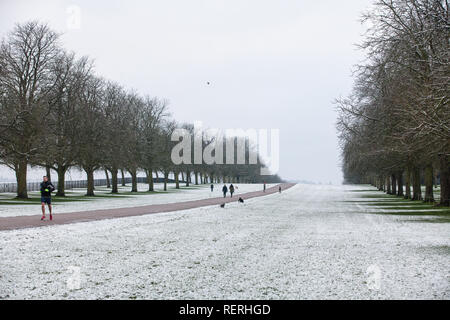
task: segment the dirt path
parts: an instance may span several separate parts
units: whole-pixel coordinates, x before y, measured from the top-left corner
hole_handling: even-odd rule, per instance
[[[6,217],[0,218],[0,231],[7,230],[41,227],[44,226],[66,224],[125,217],[182,210],[227,203],[237,201],[239,197],[246,199],[272,194],[278,192],[279,184],[267,189],[265,192],[261,191],[255,191],[237,195],[232,198],[228,197],[224,199],[221,197],[173,203],[162,204],[125,208],[98,210],[74,212],[69,213],[55,214],[53,221],[49,221],[47,215],[47,220],[43,221],[40,220],[41,215],[26,216]],[[291,183],[281,183],[282,191],[296,185]],[[37,205],[37,212],[40,209]]]

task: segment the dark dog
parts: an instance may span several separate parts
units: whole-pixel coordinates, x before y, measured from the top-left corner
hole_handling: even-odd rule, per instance
[[[221,206],[219,207],[224,208],[225,207],[225,203],[219,205]]]
[[[244,203],[244,200],[240,197],[239,196],[238,202],[243,203]]]

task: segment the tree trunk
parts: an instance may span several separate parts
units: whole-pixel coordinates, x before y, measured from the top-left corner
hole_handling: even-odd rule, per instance
[[[147,191],[152,192],[154,191],[154,184],[153,177],[152,173],[153,175],[153,171],[154,170],[150,169],[148,170],[147,171],[147,181],[149,185],[149,190]]]
[[[111,193],[118,193],[118,169],[114,167],[113,167],[111,171],[111,178],[112,188]]]
[[[408,166],[407,170],[406,168],[405,181],[405,199],[411,199],[411,171]]]
[[[46,166],[46,175],[48,179],[48,181],[52,182],[51,181],[51,170],[50,166]]]
[[[174,172],[175,183],[176,185],[176,189],[179,189],[180,188],[179,183],[179,174],[178,172]]]
[[[378,182],[379,186],[378,190],[380,191],[384,191],[384,185],[382,177],[378,177]]]
[[[104,170],[106,178],[107,184],[107,188],[111,188],[111,185],[109,177],[108,170],[105,168]]]
[[[198,172],[196,172],[194,173],[195,179],[195,185],[196,185],[200,184],[198,182]]]
[[[27,166],[28,164],[26,159],[21,159],[18,164],[16,172],[17,188],[17,198],[26,199],[28,198],[27,191]]]
[[[130,174],[131,174],[132,182],[132,187],[131,192],[138,192],[137,187],[137,170],[135,169],[131,169],[133,170],[129,170]]]
[[[181,181],[185,182],[184,172],[182,170],[181,173]]]
[[[440,174],[440,205],[446,206],[450,206],[450,165],[449,158],[447,154],[439,154]]]
[[[122,186],[126,186],[125,178],[124,171],[125,170],[121,169],[121,174],[122,182]]]
[[[391,183],[390,178],[388,175],[386,178],[386,192],[387,194],[391,194]]]
[[[68,169],[64,166],[58,166],[57,172],[58,178],[58,187],[57,189],[56,196],[64,197],[65,195],[65,174],[67,170]]]
[[[87,191],[86,196],[94,196],[94,170],[91,168],[85,168],[85,171],[87,175]]]
[[[397,196],[403,197],[404,196],[403,183],[403,173],[402,171],[397,173],[397,177],[398,187]]]
[[[416,167],[415,166],[412,170],[412,179],[413,195],[412,200],[422,200],[421,186],[420,179],[420,168]]]
[[[395,174],[391,174],[391,179],[392,183],[391,190],[392,194],[395,195],[397,194],[397,183],[396,176]]]
[[[190,172],[188,171],[186,171],[186,186],[189,187],[190,183]]]
[[[435,173],[433,179],[434,188],[436,189],[437,188],[437,184],[439,172],[438,170],[435,170]]]
[[[168,180],[169,172],[164,172],[164,191],[167,191],[167,184]]]
[[[430,163],[426,165],[425,170],[425,194],[424,201],[433,203],[434,201],[433,188],[433,168],[431,163]]]

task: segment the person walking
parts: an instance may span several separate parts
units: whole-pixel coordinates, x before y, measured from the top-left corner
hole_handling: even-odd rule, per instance
[[[226,185],[224,185],[222,189],[222,190],[224,197],[225,198],[226,198],[226,194],[228,191],[228,189]]]
[[[49,180],[47,176],[43,176],[43,181],[40,185],[41,199],[42,215],[41,220],[45,220],[45,207],[46,203],[49,209],[50,220],[52,220],[52,212],[51,197],[51,193],[56,189],[53,185]]]
[[[280,184],[279,189],[279,193],[281,193],[282,189]]]
[[[230,194],[232,198],[233,196],[233,192],[234,194],[235,189],[232,183],[229,188]]]
[[[214,184],[212,184],[210,185],[211,191],[212,192],[213,192],[214,186]]]
[[[267,191],[266,190],[266,184],[264,181],[263,186],[263,192]]]

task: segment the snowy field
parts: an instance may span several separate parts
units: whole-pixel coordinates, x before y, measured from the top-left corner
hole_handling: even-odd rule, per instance
[[[119,187],[119,194],[111,195],[111,190],[105,187],[96,187],[95,190],[96,197],[83,197],[87,189],[75,189],[67,190],[67,199],[55,199],[59,201],[53,201],[53,210],[55,214],[104,209],[132,207],[195,200],[222,196],[222,191],[223,184],[215,184],[213,193],[210,189],[210,184],[206,185],[193,185],[186,187],[180,184],[181,189],[175,189],[175,184],[168,184],[168,192],[163,192],[163,183],[158,183],[154,185],[155,193],[148,193],[148,184],[138,184],[138,193],[130,193],[131,186]],[[14,200],[15,194],[9,193],[0,193],[0,217],[31,215],[40,214],[40,202],[38,201],[24,203],[23,201]],[[236,183],[235,185],[235,195],[255,191],[259,191],[263,189],[263,184],[242,184]],[[40,196],[39,192],[30,192],[29,195],[39,200]],[[274,184],[266,184],[267,188]]]
[[[365,190],[372,188],[367,186],[297,185],[282,193],[251,199],[242,204],[232,203],[222,209],[216,206],[168,213],[21,230],[0,232],[0,298],[38,299],[174,299],[178,298],[197,299],[450,299],[450,228],[448,213],[429,212],[423,215],[411,209],[411,215],[396,214],[395,198],[384,199],[381,192]],[[392,200],[392,211],[380,205]]]

